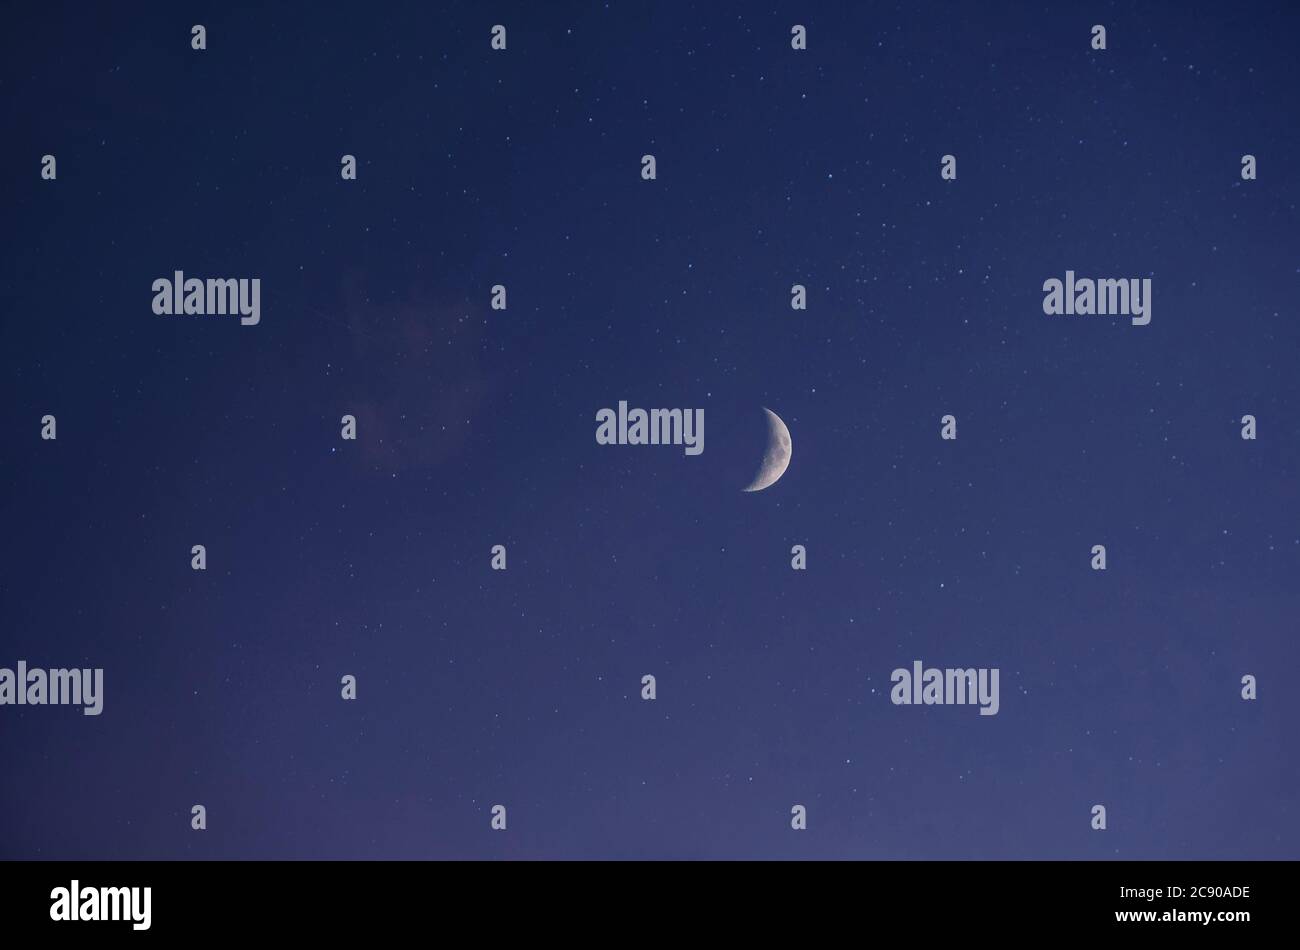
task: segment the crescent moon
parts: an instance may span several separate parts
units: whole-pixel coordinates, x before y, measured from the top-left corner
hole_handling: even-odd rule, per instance
[[[746,492],[756,492],[768,488],[782,477],[789,465],[792,454],[792,442],[789,430],[781,419],[772,411],[764,407],[768,423],[768,443],[760,468],[750,484],[742,490]]]

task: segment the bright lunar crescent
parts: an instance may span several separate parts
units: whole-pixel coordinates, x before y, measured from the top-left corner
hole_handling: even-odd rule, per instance
[[[764,407],[768,422],[768,444],[760,467],[749,486],[743,490],[749,492],[761,491],[771,486],[784,474],[790,462],[792,453],[792,442],[789,430],[781,419],[774,413]]]

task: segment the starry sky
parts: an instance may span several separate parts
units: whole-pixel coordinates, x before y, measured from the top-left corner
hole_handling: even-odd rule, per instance
[[[1296,858],[1299,430],[1296,8],[1279,4],[802,3],[160,4],[125,11],[58,2],[10,9],[0,40],[2,307],[0,666],[103,667],[104,714],[63,707],[0,707],[0,856],[9,858],[900,859]],[[1001,711],[891,705],[890,673],[913,662],[1001,669]],[[153,314],[151,283],[173,273],[261,279],[261,321]],[[618,404],[705,409],[705,451],[595,444],[595,412]],[[1043,314],[1043,281],[1078,276],[1153,279],[1152,321]],[[764,450],[763,405],[787,421],[795,448],[789,471],[768,491],[742,493]],[[808,807],[808,831],[790,830],[791,805]],[[191,545],[207,546],[208,570],[190,570]],[[1089,569],[1092,545],[1107,545],[1107,571]],[[508,830],[490,829],[491,805],[508,807]],[[791,50],[791,25],[808,27],[808,50]],[[808,287],[808,310],[790,309],[793,283]],[[489,308],[492,284],[508,287],[507,310]],[[1259,699],[1242,701],[1242,675],[1258,676]],[[39,439],[43,414],[57,416],[57,441]],[[1240,179],[1245,153],[1258,156],[1258,181]],[[958,180],[940,180],[942,155],[956,155]],[[808,570],[791,570],[791,545],[806,545]],[[341,155],[357,156],[357,180],[340,179]],[[957,417],[958,440],[940,440],[942,415]],[[357,416],[357,441],[339,438],[344,413]],[[494,544],[507,546],[508,570],[489,569]],[[207,26],[207,50],[190,49],[192,24]],[[208,830],[190,830],[194,803],[207,807]],[[1258,439],[1240,439],[1244,413],[1258,417]],[[641,180],[641,155],[656,155],[657,180]],[[1089,48],[1094,23],[1107,26],[1107,50]],[[45,153],[57,156],[57,181],[39,177]],[[357,700],[340,698],[342,675],[357,676]],[[505,52],[488,46],[496,23],[508,28]],[[645,673],[657,676],[657,699],[639,698]],[[1096,803],[1109,811],[1104,833],[1089,827]]]

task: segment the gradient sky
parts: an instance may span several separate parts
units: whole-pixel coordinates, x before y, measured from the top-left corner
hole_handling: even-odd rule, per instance
[[[0,857],[28,858],[1297,858],[1300,427],[1296,7],[1276,4],[840,4],[804,3],[344,5],[160,5],[128,11],[33,3],[9,11],[0,41],[2,307],[0,666],[103,667],[105,711],[0,706]],[[1001,669],[1001,709],[892,706],[889,673],[913,662]],[[151,281],[172,275],[261,278],[261,322],[153,315]],[[595,412],[623,398],[635,407],[704,407],[705,451],[595,444]],[[1042,313],[1043,280],[1079,276],[1153,279],[1152,323]],[[793,434],[794,462],[771,490],[741,493],[763,451],[762,405],[782,415]],[[507,832],[488,828],[493,803],[509,807]],[[1259,180],[1240,180],[1241,154],[1258,156]],[[809,310],[790,310],[791,284],[808,286]],[[342,414],[358,416],[358,441],[339,440]],[[489,570],[491,545],[507,545],[508,571]],[[39,440],[42,414],[58,416],[57,442]],[[508,50],[488,49],[492,24],[508,26]],[[789,830],[794,803],[808,806],[808,832]],[[191,24],[208,26],[208,50],[190,50]],[[1089,49],[1091,24],[1107,25],[1108,50]],[[789,48],[793,23],[809,27],[808,51]],[[207,545],[208,571],[190,570],[190,546]],[[191,804],[207,806],[209,830],[190,830]],[[643,673],[658,677],[658,700],[638,698]],[[358,180],[340,180],[342,154],[358,156]],[[942,154],[957,155],[958,180],[939,179]],[[488,308],[495,283],[508,286],[509,310]],[[640,180],[642,154],[657,156],[658,181]],[[1259,677],[1259,700],[1240,699],[1244,673]],[[57,155],[58,181],[39,179],[44,153]],[[1108,571],[1088,569],[1096,543],[1108,546]],[[945,413],[958,417],[958,441],[938,438]],[[358,677],[357,701],[339,698],[341,675]],[[1108,830],[1090,830],[1093,804],[1108,806]],[[1257,415],[1259,439],[1239,438],[1244,413]],[[795,543],[807,545],[808,571],[789,568]]]

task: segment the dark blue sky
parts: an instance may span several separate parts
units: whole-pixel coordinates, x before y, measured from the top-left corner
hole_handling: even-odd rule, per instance
[[[3,365],[0,666],[103,667],[104,714],[63,707],[0,707],[0,857],[127,858],[1296,858],[1300,468],[1295,9],[1287,4],[628,4],[160,5],[122,11],[43,3],[9,11],[0,44]],[[1001,711],[891,705],[890,671],[914,661],[1001,669]],[[705,408],[705,451],[595,444],[595,412],[623,399],[635,406]],[[261,278],[261,322],[153,315],[151,281],[172,275]],[[1043,315],[1042,282],[1070,270],[1088,277],[1153,278],[1153,319]],[[761,405],[779,412],[794,436],[793,464],[769,491],[741,493],[763,450]],[[791,284],[808,286],[808,311],[789,309]],[[488,828],[493,803],[509,807],[507,832]],[[507,545],[508,571],[489,570],[491,545]],[[789,830],[794,803],[808,806],[808,832]],[[339,440],[343,413],[357,415],[358,441]],[[809,27],[808,51],[789,48],[793,23]],[[1107,545],[1108,571],[1089,570],[1091,546]],[[191,804],[207,806],[209,830],[190,830]],[[1259,180],[1241,181],[1242,154],[1258,156]],[[58,441],[39,440],[43,414],[58,417]],[[1092,24],[1107,25],[1108,50],[1089,49]],[[208,50],[190,49],[191,24],[207,25]],[[494,23],[507,25],[508,50],[488,49]],[[508,311],[488,308],[495,283],[508,286]],[[1259,676],[1259,700],[1240,699],[1245,673]],[[341,675],[358,677],[357,701],[339,698]],[[643,673],[659,680],[654,703],[638,698]],[[789,569],[795,543],[807,545],[808,571]],[[958,180],[939,179],[943,154],[957,156]],[[190,570],[190,545],[202,543],[209,570]],[[958,417],[958,441],[938,438],[946,413]],[[1244,413],[1258,417],[1258,440],[1239,438]],[[644,153],[657,156],[658,180],[640,180]],[[357,181],[339,179],[345,153],[359,160]],[[1095,803],[1108,807],[1107,831],[1089,828]],[[58,180],[40,180],[45,153],[57,156]]]

